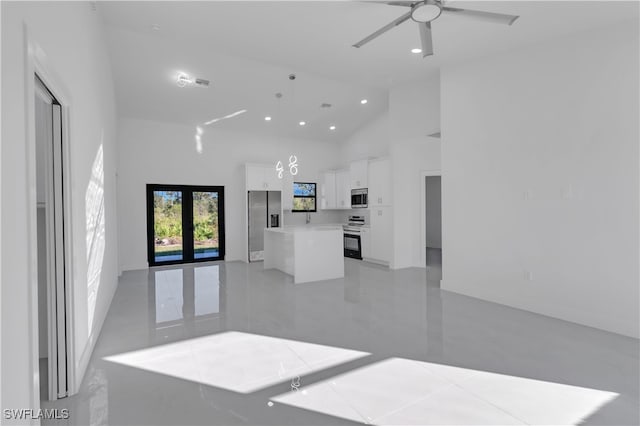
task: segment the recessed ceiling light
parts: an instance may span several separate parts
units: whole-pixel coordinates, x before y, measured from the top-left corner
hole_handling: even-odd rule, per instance
[[[411,53],[417,54],[422,52],[422,49],[418,48],[413,48],[412,50],[411,48]]]
[[[367,99],[363,99],[359,102],[364,105],[365,104],[369,101]]]
[[[306,122],[305,121],[301,121],[300,120],[299,125],[302,126],[306,125]]]
[[[269,116],[267,116],[263,119],[265,119],[265,121],[271,121],[272,118]]]
[[[334,125],[332,125],[328,128],[331,130],[335,130],[336,128],[336,126]]]

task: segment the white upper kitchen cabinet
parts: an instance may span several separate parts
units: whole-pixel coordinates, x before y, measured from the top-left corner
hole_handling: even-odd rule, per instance
[[[282,182],[278,177],[275,165],[250,164],[246,164],[246,190],[282,191],[283,187]]]
[[[368,160],[364,160],[355,161],[350,164],[350,189],[368,188]]]
[[[391,192],[391,171],[390,160],[387,158],[383,158],[369,161],[369,173],[368,178],[369,182],[368,191],[368,203],[370,207],[383,206],[388,206],[392,205]]]
[[[336,171],[327,171],[322,173],[321,172],[320,193],[320,209],[337,209]]]
[[[391,247],[393,242],[392,237],[392,208],[386,206],[370,208],[370,231],[371,235],[370,240],[371,247],[370,256],[367,260],[389,265],[391,258]]]
[[[350,174],[350,170],[342,170],[336,172],[336,209],[351,209],[351,195]]]

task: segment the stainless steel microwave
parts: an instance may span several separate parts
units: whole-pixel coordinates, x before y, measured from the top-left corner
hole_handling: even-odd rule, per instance
[[[351,208],[368,208],[368,190],[366,187],[361,189],[351,189]]]

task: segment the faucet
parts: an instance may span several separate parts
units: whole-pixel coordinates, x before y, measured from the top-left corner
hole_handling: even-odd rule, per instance
[[[309,211],[307,211],[306,214],[306,224],[309,224],[311,221],[311,216]]]

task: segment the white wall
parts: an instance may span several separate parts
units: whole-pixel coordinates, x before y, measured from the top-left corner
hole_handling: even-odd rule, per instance
[[[422,232],[424,220],[421,207],[422,177],[421,172],[427,170],[440,170],[440,140],[426,136],[440,130],[440,81],[437,74],[426,76],[423,81],[408,84],[392,89],[390,93],[390,146],[393,175],[394,235],[394,254],[392,268],[402,268],[415,266],[424,267],[422,256]]]
[[[638,207],[639,63],[638,20],[612,27],[580,34],[448,68],[442,69],[443,199],[443,288],[448,290],[639,338]]]
[[[424,267],[422,260],[421,237],[424,219],[421,215],[421,172],[425,170],[440,170],[440,141],[426,136],[440,130],[440,91],[438,74],[430,74],[420,81],[413,82],[392,88],[389,94],[389,110],[356,133],[341,146],[341,157],[345,163],[364,158],[389,156],[392,165],[393,217],[393,244],[391,268]]]
[[[389,111],[387,110],[354,133],[350,138],[341,144],[340,150],[340,154],[345,166],[349,162],[374,157],[385,157],[390,155],[389,147],[390,143],[390,126]]]
[[[275,165],[278,160],[286,161],[293,152],[297,155],[299,167],[298,180],[317,182],[319,170],[336,167],[338,161],[338,147],[335,143],[285,139],[276,139],[258,135],[219,131],[212,127],[205,127],[202,137],[202,153],[196,149],[196,128],[191,126],[134,119],[122,118],[119,122],[119,136],[118,191],[120,214],[120,257],[122,270],[142,269],[147,267],[146,226],[146,184],[220,185],[225,187],[226,260],[241,260],[246,257],[245,226],[245,163],[262,163]],[[336,213],[313,213],[312,223],[335,222],[340,216]],[[285,225],[291,216],[287,214],[284,218]],[[292,222],[300,220],[298,215]]]
[[[63,89],[70,106],[70,161],[72,217],[71,224],[73,239],[73,291],[75,298],[75,348],[77,380],[80,381],[117,283],[115,183],[115,107],[112,82],[101,20],[86,2],[51,3],[21,2],[2,2],[2,145],[1,150],[2,184],[1,193],[2,205],[12,208],[2,210],[2,263],[11,267],[2,269],[2,319],[2,404],[3,408],[39,407],[37,371],[37,340],[34,336],[35,314],[31,301],[35,301],[35,288],[29,287],[35,282],[28,271],[37,250],[29,244],[30,226],[35,229],[35,191],[35,174],[28,176],[27,148],[32,142],[33,130],[27,129],[26,96],[28,81],[34,77],[26,74],[25,27],[29,39],[42,49],[37,53]],[[91,221],[101,205],[104,210],[104,221]],[[103,162],[98,161],[101,151]]]

